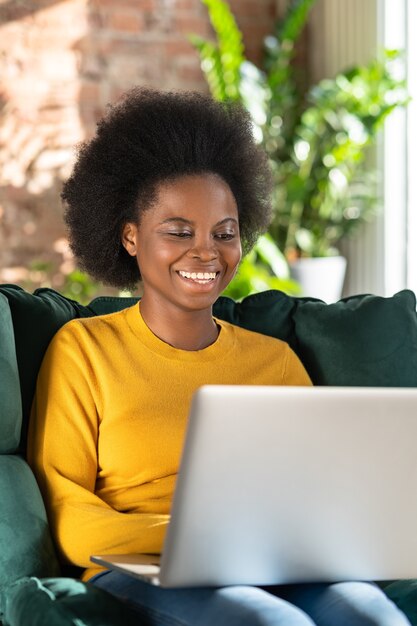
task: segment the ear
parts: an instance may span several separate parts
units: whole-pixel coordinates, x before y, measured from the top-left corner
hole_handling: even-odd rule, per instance
[[[137,252],[137,237],[138,229],[136,224],[128,222],[124,225],[121,238],[122,244],[128,253],[128,254],[132,256],[136,256]]]

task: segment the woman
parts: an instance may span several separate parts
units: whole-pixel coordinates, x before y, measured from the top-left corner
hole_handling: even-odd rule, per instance
[[[58,332],[49,347],[41,369],[33,408],[28,454],[44,494],[57,546],[64,561],[85,568],[83,578],[131,603],[148,624],[223,624],[232,625],[281,624],[292,626],[335,624],[401,626],[409,622],[374,585],[359,583],[296,586],[266,590],[248,587],[169,590],[156,588],[122,574],[91,568],[90,554],[160,552],[168,520],[191,395],[203,383],[311,385],[307,372],[286,343],[213,319],[212,305],[236,273],[243,250],[247,251],[269,224],[271,179],[265,155],[254,143],[249,116],[239,107],[222,105],[202,95],[165,93],[135,88],[100,122],[96,136],[81,148],[75,168],[63,191],[71,245],[82,267],[98,280],[127,289],[142,281],[143,295],[139,304],[115,314],[70,322]]]

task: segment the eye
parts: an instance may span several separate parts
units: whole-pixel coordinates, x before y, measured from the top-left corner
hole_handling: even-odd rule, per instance
[[[215,237],[218,239],[225,241],[231,240],[235,238],[235,233],[230,233],[219,233],[215,234]]]
[[[192,236],[192,233],[191,233],[187,231],[179,231],[177,232],[173,232],[167,233],[170,235],[174,237],[181,238],[188,238]]]

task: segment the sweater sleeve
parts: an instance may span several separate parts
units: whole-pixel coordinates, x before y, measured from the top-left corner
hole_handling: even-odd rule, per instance
[[[282,385],[295,386],[311,386],[312,384],[311,380],[301,361],[287,343],[286,348],[286,353],[284,366],[283,370]]]
[[[126,513],[115,510],[94,493],[98,469],[97,446],[99,426],[98,408],[94,399],[95,373],[87,359],[72,328],[68,325],[57,333],[49,346],[40,370],[30,423],[28,449],[28,460],[34,471],[43,494],[56,544],[64,561],[85,568],[91,566],[90,554],[129,553],[160,553],[169,517],[165,514],[137,513]]]

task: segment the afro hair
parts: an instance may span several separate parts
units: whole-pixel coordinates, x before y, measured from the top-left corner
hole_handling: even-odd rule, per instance
[[[65,207],[64,218],[69,230],[69,242],[80,266],[96,280],[121,288],[133,288],[141,278],[136,260],[127,253],[121,242],[122,228],[128,222],[139,223],[142,212],[150,208],[157,195],[158,185],[189,175],[212,173],[221,177],[229,186],[236,200],[243,251],[248,252],[260,234],[267,230],[271,217],[271,174],[266,155],[254,140],[251,120],[248,113],[237,103],[217,103],[211,97],[194,92],[164,92],[146,88],[134,88],[118,103],[110,107],[106,116],[98,123],[96,135],[80,146],[73,172],[65,184],[62,193]]]

